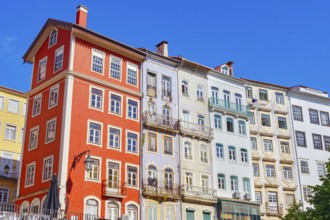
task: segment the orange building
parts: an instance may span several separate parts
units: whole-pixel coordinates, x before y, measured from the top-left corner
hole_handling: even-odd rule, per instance
[[[140,110],[141,91],[140,86],[140,69],[141,63],[145,58],[145,53],[86,29],[87,19],[87,8],[80,5],[77,9],[77,19],[76,24],[50,19],[45,24],[24,56],[24,61],[33,64],[31,89],[28,93],[28,108],[20,178],[17,203],[22,212],[37,213],[41,212],[53,173],[57,174],[58,180],[61,209],[67,212],[84,213],[93,216],[110,219],[114,219],[126,215],[135,220],[139,218],[139,193],[140,185],[139,178],[140,152],[139,145],[141,137]],[[86,158],[92,158],[92,166],[90,170],[86,170],[84,164]]]

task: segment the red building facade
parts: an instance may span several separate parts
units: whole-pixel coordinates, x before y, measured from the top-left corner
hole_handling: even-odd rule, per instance
[[[57,173],[58,179],[61,209],[69,212],[84,213],[110,219],[116,219],[125,214],[130,216],[134,220],[139,218],[139,183],[141,126],[140,121],[140,69],[141,63],[145,58],[145,54],[140,51],[86,29],[87,17],[87,8],[79,6],[77,10],[77,25],[52,19],[48,20],[24,56],[24,61],[33,64],[31,89],[28,93],[28,110],[26,122],[26,134],[24,139],[23,154],[19,187],[19,196],[16,202],[21,206],[22,211],[35,212],[40,212],[48,190],[53,173]],[[93,165],[90,171],[85,171],[84,162],[86,155],[93,159]]]

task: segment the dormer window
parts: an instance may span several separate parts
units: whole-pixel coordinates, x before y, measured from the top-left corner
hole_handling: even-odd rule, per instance
[[[222,66],[221,69],[221,73],[225,74],[226,75],[231,75],[229,74],[229,70],[228,66]]]
[[[58,32],[55,28],[51,33],[50,37],[49,38],[49,47],[50,47],[56,44],[57,40],[57,32]]]

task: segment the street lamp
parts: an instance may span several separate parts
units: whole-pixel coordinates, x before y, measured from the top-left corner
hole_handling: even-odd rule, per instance
[[[74,159],[74,160],[72,164],[71,169],[75,169],[76,166],[79,162],[83,156],[87,154],[87,156],[85,160],[84,161],[85,170],[87,171],[87,172],[92,170],[92,166],[93,162],[92,158],[90,158],[90,150],[87,150],[83,152],[76,156],[75,154]]]
[[[8,175],[10,168],[7,163],[4,168],[4,171],[6,175]]]

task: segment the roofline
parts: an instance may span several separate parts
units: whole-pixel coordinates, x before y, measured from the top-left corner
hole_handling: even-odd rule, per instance
[[[20,91],[9,88],[8,87],[0,86],[0,91],[2,91],[10,93],[14,95],[21,96],[19,97],[26,98],[25,93],[24,93]]]
[[[150,54],[153,54],[151,55],[157,56],[161,58],[166,59],[172,62],[179,63],[181,62],[179,61],[178,60],[171,57],[162,55],[156,52],[154,52],[145,48],[137,48],[137,49],[142,51],[146,53],[147,57],[149,53]]]
[[[251,82],[256,84],[260,84],[268,86],[276,87],[287,90],[290,90],[290,87],[288,87],[280,85],[273,84],[259,81],[249,79],[243,78],[239,78],[246,81],[247,82]]]
[[[293,86],[289,88],[292,89],[297,87],[301,87],[310,89],[318,91],[323,93],[324,94],[328,94],[328,92],[315,89],[314,88],[303,85],[295,85],[297,86]]]
[[[299,91],[295,91],[290,89],[289,91],[289,98],[293,97],[290,94],[296,94],[304,96],[306,96],[321,100],[325,100],[329,102],[330,105],[330,98],[328,97],[321,96],[310,93]]]

